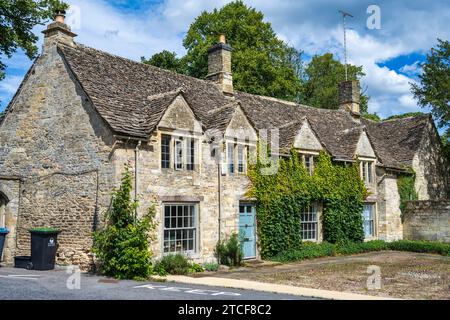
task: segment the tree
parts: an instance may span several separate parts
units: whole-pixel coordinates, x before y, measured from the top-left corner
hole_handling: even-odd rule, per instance
[[[370,114],[369,113],[363,114],[363,116],[364,118],[372,120],[376,122],[381,122],[382,120],[379,115],[375,112],[376,113]]]
[[[56,10],[66,10],[69,6],[63,2],[58,0],[42,0],[38,1],[28,0],[0,0],[0,53],[9,58],[20,48],[24,50],[25,54],[32,60],[37,54],[36,42],[38,38],[33,32],[33,28],[37,25],[43,24],[47,20],[51,18]],[[0,59],[0,81],[4,78],[5,65]]]
[[[151,206],[147,214],[139,218],[135,214],[138,204],[137,200],[132,200],[131,195],[133,178],[130,166],[126,164],[122,179],[120,188],[114,192],[110,208],[106,214],[106,227],[94,234],[94,241],[93,250],[100,264],[100,273],[120,279],[147,279],[152,270],[150,261],[152,254],[149,248],[149,241],[154,239],[154,231],[156,227],[155,216],[156,212],[154,206]]]
[[[448,157],[450,153],[450,101],[450,44],[448,40],[437,39],[438,43],[436,47],[431,48],[430,53],[427,54],[426,62],[422,64],[423,72],[419,76],[420,84],[411,83],[411,91],[421,107],[431,107],[431,111],[436,120],[439,127],[443,128],[447,127],[446,133],[442,136],[442,141]]]
[[[412,84],[411,90],[421,107],[431,107],[432,113],[438,121],[438,125],[441,127],[448,126],[450,122],[450,45],[449,41],[445,41],[438,39],[437,47],[431,49],[430,53],[427,56],[426,62],[422,64],[423,72],[419,76],[420,84]]]
[[[321,55],[315,55],[305,69],[301,95],[301,103],[320,108],[333,109],[337,109],[339,105],[339,99],[338,84],[345,80],[345,65],[336,60],[331,52]],[[348,80],[360,80],[365,74],[362,69],[362,66],[358,66],[348,65]],[[360,110],[362,114],[366,114],[368,110],[368,103],[369,97],[362,92],[360,103]]]
[[[166,50],[161,51],[163,52],[157,53],[152,56],[147,60],[143,57],[141,57],[141,62],[147,64],[179,73],[184,74],[186,73],[186,65],[184,59],[178,58],[175,52],[171,52]]]
[[[272,28],[271,24],[263,21],[264,15],[253,8],[247,6],[241,1],[235,1],[226,5],[219,10],[215,9],[211,12],[202,12],[191,25],[183,42],[187,52],[185,59],[187,63],[187,74],[199,78],[205,78],[208,71],[208,57],[207,50],[218,41],[218,35],[222,33],[226,35],[228,42],[233,48],[233,57],[232,61],[233,79],[235,89],[251,93],[292,100],[296,100],[300,86],[300,80],[297,74],[301,67],[300,62],[301,53],[288,45],[278,38]]]

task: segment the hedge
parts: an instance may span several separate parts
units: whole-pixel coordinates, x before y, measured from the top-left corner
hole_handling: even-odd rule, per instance
[[[402,240],[391,242],[387,242],[380,240],[359,243],[351,242],[336,244],[325,242],[319,244],[310,242],[303,242],[299,249],[288,250],[284,251],[277,255],[270,258],[270,260],[282,262],[290,262],[329,256],[349,255],[377,251],[389,250],[439,254],[445,256],[450,256],[450,243]]]

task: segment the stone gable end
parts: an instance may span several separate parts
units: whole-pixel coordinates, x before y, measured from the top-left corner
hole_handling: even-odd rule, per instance
[[[294,147],[299,149],[312,150],[316,151],[323,150],[322,144],[321,144],[316,135],[311,128],[311,127],[308,122],[308,121],[305,120],[300,129],[294,141]]]
[[[196,118],[192,110],[189,106],[185,99],[180,94],[166,110],[158,125],[159,128],[163,128],[177,130],[182,130],[194,132],[202,132],[202,127],[200,122]]]
[[[366,132],[362,132],[357,144],[356,151],[356,155],[361,156],[373,158],[377,158],[375,153],[372,145],[369,140]]]
[[[242,109],[238,106],[235,110],[235,112],[225,132],[225,136],[231,138],[236,138],[242,140],[248,139],[250,141],[257,141],[257,134],[255,130],[248,120]]]

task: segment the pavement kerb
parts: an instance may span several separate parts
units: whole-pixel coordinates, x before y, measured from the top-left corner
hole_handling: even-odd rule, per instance
[[[238,289],[243,289],[275,293],[286,294],[290,294],[298,296],[310,297],[335,300],[399,300],[392,298],[357,294],[345,292],[333,291],[300,287],[277,284],[263,283],[254,281],[225,278],[211,277],[200,277],[196,278],[185,276],[168,275],[166,278],[168,282],[174,282],[199,285],[214,286]]]

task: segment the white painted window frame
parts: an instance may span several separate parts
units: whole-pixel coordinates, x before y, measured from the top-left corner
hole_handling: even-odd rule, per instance
[[[198,202],[163,202],[161,206],[162,226],[161,237],[162,241],[161,242],[161,251],[163,256],[167,255],[180,253],[185,254],[188,256],[195,256],[200,253],[200,206]],[[164,244],[165,240],[164,234],[167,229],[165,227],[165,206],[193,206],[195,211],[194,224],[195,222],[195,233],[194,250],[180,251],[171,251],[165,252]]]
[[[176,135],[174,132],[162,130],[160,128],[158,135],[158,144],[160,156],[159,163],[159,169],[165,171],[169,170],[180,171],[195,172],[200,172],[201,166],[201,135],[193,134],[188,132],[181,134],[177,131]],[[170,163],[169,168],[162,168],[162,138],[163,134],[171,137],[170,144],[170,157],[169,155]],[[188,170],[187,168],[188,162],[187,158],[188,154],[188,143],[192,138],[194,141],[194,170]],[[182,140],[182,168],[177,168],[176,165],[176,147],[175,149],[176,140]]]

